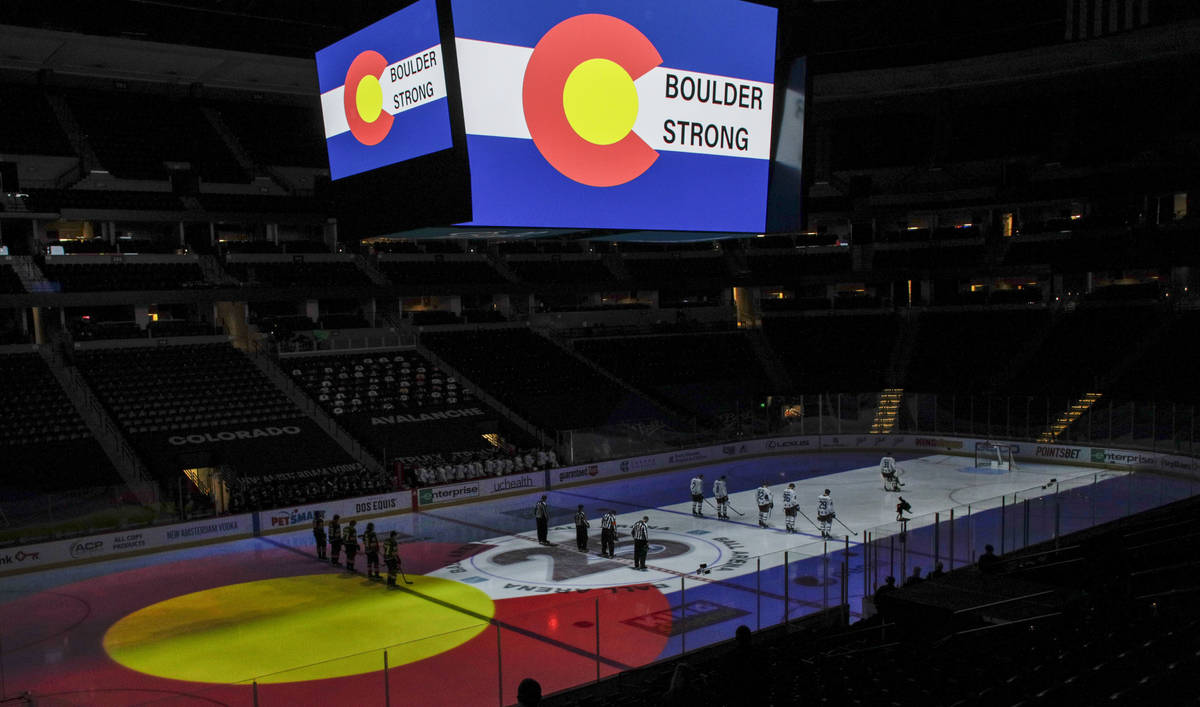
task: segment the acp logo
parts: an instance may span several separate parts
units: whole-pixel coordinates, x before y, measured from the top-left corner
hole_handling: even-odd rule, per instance
[[[346,74],[343,104],[345,115],[352,135],[363,145],[373,146],[383,141],[391,129],[394,117],[383,109],[383,90],[379,78],[388,66],[387,60],[376,51],[367,50],[360,53],[352,62]]]
[[[639,101],[634,81],[663,62],[661,55],[646,36],[625,21],[603,14],[582,14],[567,19],[552,27],[536,44],[526,66],[522,91],[523,114],[534,144],[547,162],[563,175],[586,186],[609,187],[626,183],[646,172],[659,155],[632,130],[638,115]]]
[[[80,541],[71,545],[69,552],[72,558],[79,558],[93,555],[103,551],[103,541],[96,540],[94,541]]]

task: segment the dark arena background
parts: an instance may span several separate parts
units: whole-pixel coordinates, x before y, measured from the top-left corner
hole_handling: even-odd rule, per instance
[[[1200,646],[1198,577],[1200,240],[1200,6],[1190,0],[763,0],[346,0],[119,0],[91,3],[0,3],[0,705],[975,705],[1196,704]]]

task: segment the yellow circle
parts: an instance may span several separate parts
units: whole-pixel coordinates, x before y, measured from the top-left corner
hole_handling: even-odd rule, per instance
[[[382,111],[382,88],[377,77],[369,75],[363,77],[358,83],[355,96],[357,109],[360,117],[367,123],[372,123],[377,119]]]
[[[568,75],[563,94],[563,106],[568,122],[578,135],[589,142],[599,145],[613,144],[624,138],[632,129],[638,113],[638,97],[633,80],[625,69],[611,60],[595,57],[580,64]]]
[[[387,648],[391,665],[401,665],[437,655],[465,643],[485,629],[494,609],[491,599],[470,585],[433,577],[413,576],[412,592],[393,590],[358,576],[321,574],[263,580],[226,586],[179,596],[144,608],[121,619],[106,632],[102,644],[112,659],[130,669],[160,677],[207,683],[238,683],[255,679],[261,683],[282,683],[355,675],[381,669],[383,648]],[[466,609],[475,616],[450,608],[447,604]]]

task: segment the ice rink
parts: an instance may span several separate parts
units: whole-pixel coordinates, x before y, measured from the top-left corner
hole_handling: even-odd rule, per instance
[[[1172,495],[1165,479],[1134,483],[1130,475],[1071,466],[1024,464],[1012,471],[975,468],[967,456],[898,456],[905,486],[900,493],[883,491],[876,454],[842,452],[750,458],[550,491],[552,548],[537,544],[531,510],[540,492],[374,519],[381,537],[396,529],[405,573],[415,583],[391,590],[365,577],[360,554],[355,575],[316,559],[309,529],[0,578],[0,644],[5,697],[30,692],[43,704],[251,704],[256,694],[260,704],[384,704],[385,689],[396,703],[510,705],[521,678],[535,676],[550,693],[729,638],[742,623],[758,629],[848,601],[853,619],[873,581],[940,560],[949,568],[971,563],[987,541],[1009,550],[1157,505]],[[833,539],[825,542],[805,517],[797,517],[795,534],[783,531],[782,490],[795,482],[803,514],[816,521],[816,497],[828,487],[838,510]],[[650,544],[647,571],[634,571],[629,527],[648,515]],[[619,520],[616,558],[600,557],[600,515],[611,508]],[[727,475],[734,513],[720,521],[710,503],[712,481]],[[759,528],[753,493],[765,481],[776,498],[768,529]],[[581,503],[591,523],[588,553],[577,551],[572,517]],[[698,473],[704,475],[705,517],[692,516],[687,482]],[[913,518],[904,529],[894,519],[900,494],[912,505]],[[875,540],[874,552],[863,552],[868,532]]]

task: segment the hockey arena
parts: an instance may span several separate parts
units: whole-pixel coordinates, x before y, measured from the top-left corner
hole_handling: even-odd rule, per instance
[[[3,579],[4,676],[37,697],[37,704],[245,704],[256,697],[265,704],[379,703],[389,689],[393,701],[472,705],[511,704],[521,678],[537,674],[546,692],[556,692],[729,639],[737,626],[770,627],[848,602],[856,621],[871,575],[905,576],[901,568],[973,565],[985,543],[1017,549],[1189,495],[1191,484],[1139,480],[1128,474],[1055,464],[1024,464],[1001,473],[961,455],[901,456],[903,493],[884,492],[875,454],[844,452],[769,456],[575,486],[549,493],[552,548],[538,545],[532,531],[533,494],[374,518],[378,531],[399,533],[404,572],[414,583],[390,589],[359,574],[317,560],[308,529],[182,550],[37,572]],[[795,534],[787,534],[778,500],[765,529],[757,526],[756,488],[764,482],[777,497],[788,483],[796,483],[802,513],[814,518],[815,498],[828,487],[836,504],[838,527],[827,542],[801,517]],[[592,530],[588,554],[578,553],[571,516],[581,503],[596,528],[599,514],[610,509],[618,516],[618,550],[613,560],[598,557],[599,532]],[[717,520],[706,485],[705,517],[692,516],[687,484],[698,474],[729,479],[731,520]],[[647,572],[631,569],[628,529],[641,516],[649,516],[650,544]],[[894,500],[903,494],[916,512],[901,535]],[[934,512],[943,538],[934,545]]]
[[[1195,344],[1200,318],[1200,3],[1195,0],[372,0],[107,0],[101,3],[0,2],[0,707],[443,705],[450,707],[1016,707],[1200,705],[1200,376]]]

